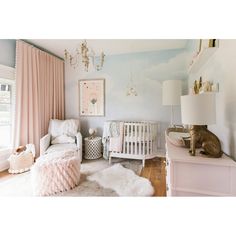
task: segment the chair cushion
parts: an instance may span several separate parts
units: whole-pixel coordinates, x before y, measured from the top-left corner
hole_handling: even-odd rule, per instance
[[[75,143],[70,144],[72,143],[67,144],[69,143],[65,144],[56,144],[49,146],[49,147],[46,152],[46,153],[50,153],[56,151],[61,151],[72,150],[77,151],[78,149]]]
[[[65,134],[58,136],[54,139],[51,141],[51,143],[52,145],[57,144],[75,143],[75,137],[71,137],[67,135],[63,135]]]
[[[51,119],[49,125],[48,133],[51,134],[52,138],[53,139],[54,139],[59,136],[65,134],[63,135],[67,135],[73,137],[76,135],[80,128],[79,125],[79,120],[74,119],[62,120],[55,119]]]

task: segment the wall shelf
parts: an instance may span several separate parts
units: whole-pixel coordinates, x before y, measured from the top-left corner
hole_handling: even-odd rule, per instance
[[[210,57],[215,53],[218,48],[219,47],[208,47],[201,51],[198,55],[194,60],[192,64],[190,65],[189,69],[189,73],[194,73],[200,70],[201,67],[205,64],[206,64]]]

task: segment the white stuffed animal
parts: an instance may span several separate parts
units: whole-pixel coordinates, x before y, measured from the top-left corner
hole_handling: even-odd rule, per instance
[[[97,129],[91,128],[89,129],[90,139],[93,139],[94,138],[96,133],[97,133]]]

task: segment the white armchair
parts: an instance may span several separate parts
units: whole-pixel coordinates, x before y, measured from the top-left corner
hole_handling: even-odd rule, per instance
[[[81,160],[82,160],[82,136],[80,132],[79,133],[80,129],[79,120],[71,119],[67,120],[63,120],[51,119],[49,125],[48,132],[45,136],[40,139],[40,155],[41,155],[55,151],[67,150],[69,149],[78,151],[78,155]],[[64,138],[68,136],[68,141]]]

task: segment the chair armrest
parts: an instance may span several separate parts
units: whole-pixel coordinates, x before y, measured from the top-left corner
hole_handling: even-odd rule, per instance
[[[82,161],[82,136],[80,132],[79,131],[76,135],[76,142],[78,150],[79,157]]]
[[[51,137],[51,136],[52,135],[48,134],[46,135],[40,139],[40,156],[43,155],[50,145]]]

